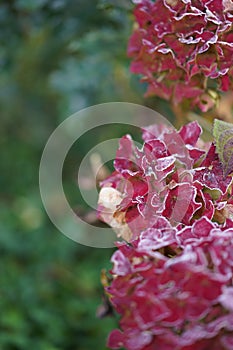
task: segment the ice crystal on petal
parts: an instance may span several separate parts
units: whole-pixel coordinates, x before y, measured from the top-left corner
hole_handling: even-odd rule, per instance
[[[130,136],[124,136],[120,141],[120,145],[116,155],[115,170],[101,185],[99,204],[99,216],[113,228],[125,241],[116,243],[118,250],[112,255],[112,278],[105,289],[114,308],[120,317],[119,330],[113,330],[108,339],[108,346],[112,349],[124,348],[128,350],[152,350],[156,348],[163,350],[204,350],[208,349],[221,350],[231,350],[233,341],[233,223],[233,192],[232,177],[225,175],[214,144],[206,144],[200,140],[201,129],[196,121],[183,126],[178,132],[162,125],[155,125],[143,129],[144,144],[141,149],[136,148]],[[183,12],[191,1],[167,1],[167,5],[175,13],[179,6],[179,17],[185,17]],[[197,0],[195,10],[198,16],[202,8]],[[220,20],[218,16],[209,14],[213,23]]]
[[[233,36],[232,32],[233,26],[233,6],[231,0],[212,0],[208,1],[194,0],[187,1],[181,0],[176,1],[158,0],[154,2],[149,0],[135,1],[136,6],[134,13],[136,21],[138,25],[130,38],[128,48],[128,54],[133,60],[131,66],[132,72],[142,75],[142,80],[148,83],[147,95],[156,95],[166,99],[170,99],[177,104],[188,98],[192,107],[198,105],[201,110],[205,111],[214,106],[215,100],[209,88],[216,81],[217,88],[222,91],[227,91],[233,88],[232,70],[233,60]]]
[[[159,344],[161,350],[173,347],[183,350],[192,349],[210,349],[214,343],[217,349],[230,349],[233,337],[233,288],[232,284],[233,270],[233,257],[231,252],[233,243],[233,229],[223,231],[222,227],[204,218],[199,220],[184,230],[173,229],[165,219],[158,218],[157,228],[144,231],[138,239],[132,243],[131,247],[121,244],[113,259],[114,265],[112,272],[115,278],[107,289],[112,303],[121,317],[120,324],[121,331],[114,330],[109,337],[108,346],[113,349],[123,346],[129,350],[136,348],[140,350],[152,349]],[[137,340],[137,346],[132,340],[133,334]],[[182,235],[183,237],[183,245],[179,246]]]

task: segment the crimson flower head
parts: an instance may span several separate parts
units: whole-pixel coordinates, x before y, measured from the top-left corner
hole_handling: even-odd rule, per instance
[[[220,161],[214,144],[206,144],[199,138],[202,130],[198,123],[195,121],[183,126],[179,131],[163,125],[154,125],[144,128],[142,137],[144,141],[142,148],[137,148],[129,134],[124,136],[120,140],[114,163],[115,171],[101,183],[102,188],[99,195],[99,217],[113,228],[119,236],[129,241],[138,237],[143,230],[153,226],[158,216],[162,215],[175,225],[179,223],[183,225],[190,225],[197,219],[205,215],[208,219],[224,223],[226,217],[232,218],[233,208],[233,191],[231,187],[232,177],[224,175],[223,167]]]
[[[232,170],[225,173],[214,143],[205,143],[200,138],[201,128],[196,121],[183,126],[179,131],[163,125],[152,125],[143,129],[143,146],[139,149],[128,134],[121,138],[114,163],[115,171],[102,182],[99,198],[99,217],[111,226],[124,241],[116,243],[118,248],[112,256],[113,267],[106,285],[106,292],[113,307],[119,316],[119,328],[112,331],[107,339],[109,349],[144,350],[233,350],[233,185]],[[221,133],[216,123],[218,143],[228,145],[222,153],[228,156],[232,138],[226,132],[231,130],[228,125],[220,124],[221,128],[225,127],[225,142]]]
[[[108,346],[112,349],[118,349],[123,347],[128,350],[225,350],[233,350],[233,288],[232,284],[233,270],[233,255],[232,251],[233,237],[233,228],[223,228],[205,218],[201,218],[192,225],[180,230],[172,227],[166,219],[160,217],[154,227],[142,233],[139,238],[130,245],[121,243],[112,258],[113,266],[112,273],[113,279],[107,290],[112,304],[120,316],[120,328],[112,331],[108,339]]]
[[[132,72],[143,76],[142,80],[148,83],[147,96],[156,95],[171,101],[175,104],[188,100],[191,107],[198,106],[202,111],[206,111],[213,106],[217,91],[229,91],[233,86],[233,2],[229,0],[158,0],[154,2],[150,0],[134,0],[136,7],[134,11],[137,25],[129,41],[128,53],[133,59],[131,66]]]

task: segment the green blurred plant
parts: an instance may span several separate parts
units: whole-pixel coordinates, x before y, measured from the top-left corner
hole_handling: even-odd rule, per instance
[[[80,246],[56,231],[45,214],[40,199],[38,185],[38,168],[42,151],[47,139],[56,126],[71,113],[93,104],[110,101],[118,101],[141,102],[141,89],[135,77],[131,77],[129,71],[129,63],[125,53],[131,25],[127,10],[131,7],[130,1],[96,1],[89,2],[82,0],[75,1],[51,0],[5,0],[0,3],[0,65],[2,72],[0,79],[0,145],[1,149],[0,178],[1,197],[0,208],[0,245],[1,263],[0,286],[0,349],[9,350],[45,349],[50,350],[74,350],[105,349],[105,337],[113,327],[114,319],[105,319],[100,323],[95,316],[95,311],[99,303],[102,290],[99,279],[100,270],[103,266],[107,267],[111,251]],[[71,161],[79,161],[87,150],[88,144],[84,139],[81,150],[75,150]],[[70,194],[73,205],[82,205],[77,192],[71,190]],[[64,170],[64,187],[70,183],[70,174]]]

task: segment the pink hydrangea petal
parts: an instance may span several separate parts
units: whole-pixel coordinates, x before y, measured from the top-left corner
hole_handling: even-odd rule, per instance
[[[129,261],[121,251],[122,250],[117,250],[114,254],[111,259],[111,261],[114,265],[112,272],[118,275],[121,276],[123,276],[129,274],[131,271],[131,266]]]
[[[175,230],[171,228],[163,231],[153,228],[148,228],[147,230],[142,233],[138,247],[140,250],[145,251],[150,251],[157,250],[165,246],[171,245],[175,243],[176,243]]]
[[[233,287],[228,287],[224,288],[223,292],[219,298],[219,300],[224,307],[226,309],[232,312],[233,310]]]
[[[144,347],[150,343],[153,337],[153,336],[150,332],[146,331],[145,332],[141,332],[139,333],[133,332],[130,334],[128,336],[125,342],[125,345],[128,350],[139,350],[144,349]]]

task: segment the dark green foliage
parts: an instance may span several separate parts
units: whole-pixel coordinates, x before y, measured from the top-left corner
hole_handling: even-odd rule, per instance
[[[129,10],[131,6],[131,1],[35,0],[13,0],[0,2],[0,65],[1,69],[0,86],[0,148],[1,152],[0,175],[0,190],[1,194],[0,215],[0,350],[74,350],[105,349],[106,336],[116,323],[113,317],[99,320],[95,316],[97,307],[101,302],[102,287],[100,283],[100,269],[110,267],[109,260],[111,250],[88,248],[71,241],[56,230],[50,222],[43,208],[40,198],[38,184],[38,170],[41,154],[47,138],[58,124],[72,113],[85,107],[98,103],[112,101],[126,101],[140,103],[142,93],[135,77],[132,78],[129,72],[129,62],[126,56],[126,47],[131,25]],[[73,184],[72,164],[67,164],[68,168],[64,170],[64,185],[68,187]],[[73,150],[72,161],[81,159],[89,148],[88,137],[81,150]],[[82,204],[77,192],[72,190],[73,197],[69,198],[74,205]],[[96,137],[97,142],[102,139],[101,130]]]

